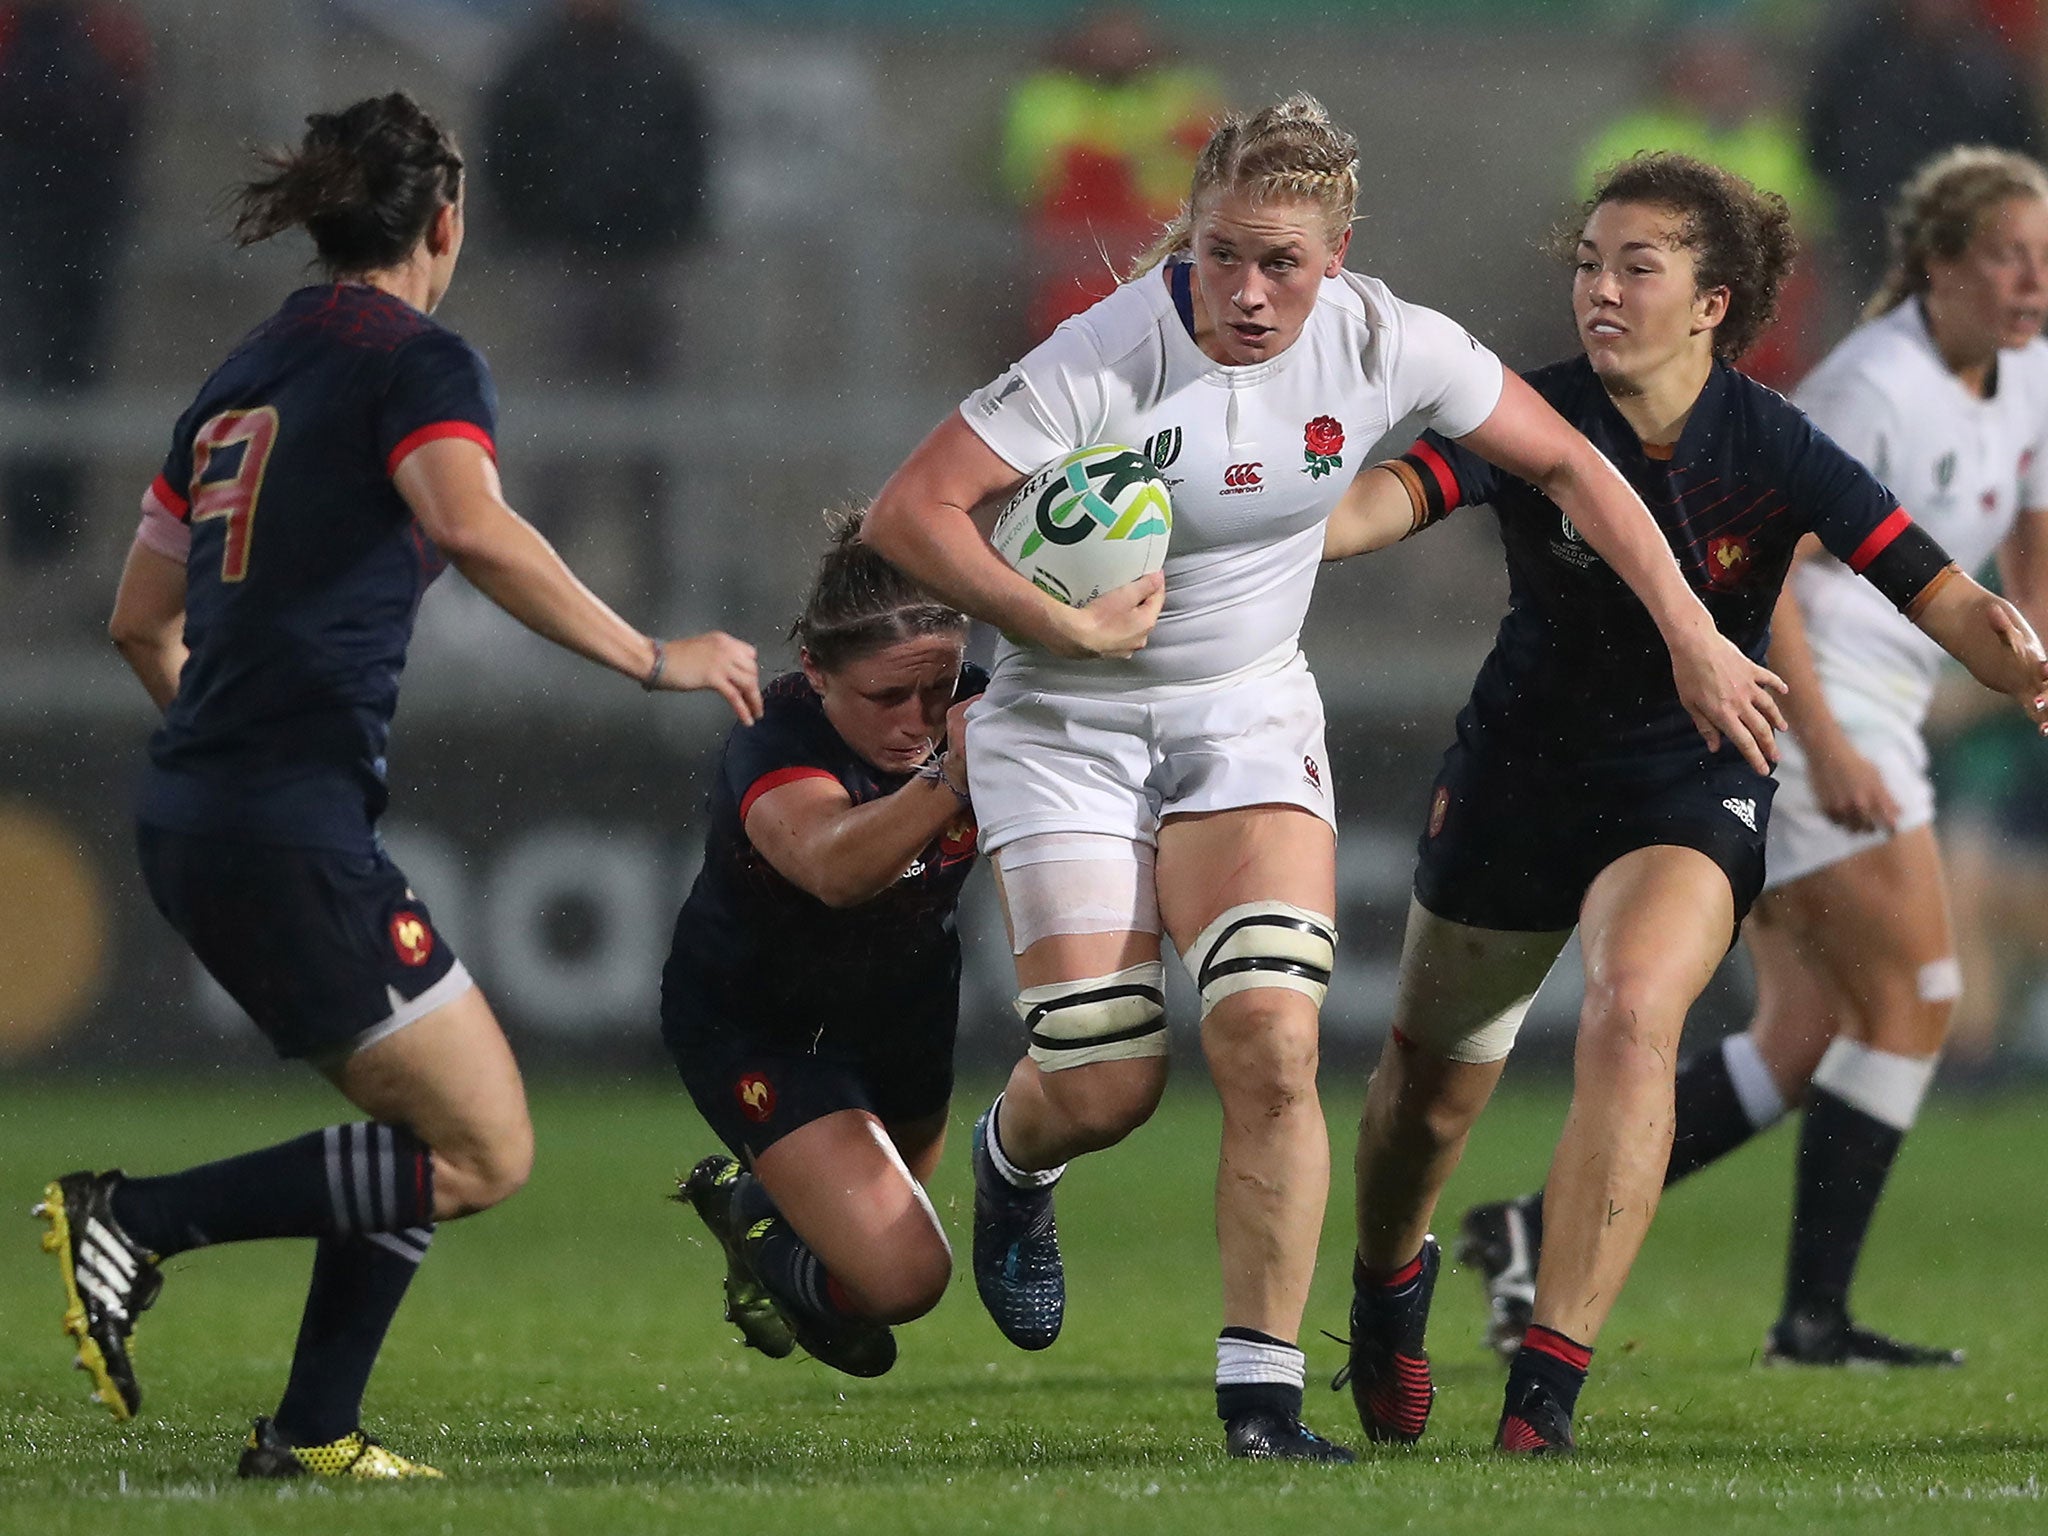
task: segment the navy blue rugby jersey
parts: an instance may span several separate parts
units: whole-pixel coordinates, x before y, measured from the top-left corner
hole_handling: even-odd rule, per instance
[[[164,723],[152,739],[139,815],[149,823],[188,833],[359,852],[374,848],[374,822],[386,802],[385,748],[419,600],[445,564],[391,481],[400,461],[425,442],[452,436],[473,440],[494,454],[496,395],[483,359],[460,337],[395,297],[365,286],[335,283],[295,291],[221,363],[178,422],[164,467],[145,498],[145,508],[188,525],[186,641],[191,653]]]
[[[1674,767],[1706,756],[1705,745],[1677,697],[1667,649],[1647,609],[1540,491],[1451,441],[1429,432],[1403,458],[1438,515],[1464,503],[1490,503],[1499,521],[1510,574],[1510,605],[1457,726],[1471,745],[1574,768]],[[1652,456],[1613,404],[1586,359],[1580,357],[1532,372],[1527,382],[1604,453],[1640,495],[1669,542],[1681,570],[1725,636],[1760,663],[1767,652],[1772,611],[1799,538],[1810,531],[1854,570],[1863,571],[1911,524],[1893,494],[1786,399],[1718,361],[1668,458]],[[1737,759],[1737,749],[1724,741],[1721,757]]]
[[[958,896],[977,855],[977,830],[969,815],[935,839],[890,889],[855,907],[832,909],[779,874],[746,837],[744,819],[759,796],[786,783],[813,777],[837,781],[858,805],[901,789],[908,776],[881,773],[856,754],[834,730],[808,680],[798,672],[779,676],[764,691],[764,712],[755,726],[734,726],[725,740],[711,797],[704,863],[678,918],[663,981],[664,1024],[673,1039],[707,1016],[808,1049],[834,1044],[858,1051],[866,1034],[896,1018],[929,1021],[937,1009],[948,1019],[956,1009],[961,962],[955,915]],[[986,686],[986,673],[972,663],[963,669],[956,698],[972,697]]]

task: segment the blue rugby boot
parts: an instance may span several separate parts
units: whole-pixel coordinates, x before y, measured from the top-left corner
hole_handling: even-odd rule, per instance
[[[1057,1339],[1063,1322],[1065,1283],[1055,1224],[1052,1186],[1020,1190],[1004,1179],[993,1164],[988,1145],[992,1109],[976,1122],[971,1143],[975,1193],[972,1253],[975,1282],[984,1306],[1004,1336],[1021,1349],[1041,1351]]]

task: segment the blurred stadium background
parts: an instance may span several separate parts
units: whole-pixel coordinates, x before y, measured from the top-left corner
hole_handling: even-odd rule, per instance
[[[0,390],[0,458],[76,456],[84,476],[75,529],[52,548],[0,559],[0,1072],[261,1064],[268,1056],[153,913],[133,871],[127,801],[152,712],[103,635],[135,505],[191,392],[228,346],[303,277],[303,243],[239,252],[225,240],[219,193],[249,168],[248,147],[294,139],[306,112],[403,86],[455,125],[472,154],[469,245],[443,316],[492,360],[502,394],[501,456],[510,498],[558,542],[579,573],[638,623],[673,634],[720,626],[760,643],[766,672],[792,664],[784,634],[821,536],[820,508],[872,491],[924,430],[1026,346],[1037,248],[1001,173],[1013,94],[1086,18],[1067,0],[661,0],[635,8],[687,62],[705,108],[702,236],[670,258],[609,257],[571,289],[566,260],[522,238],[522,191],[494,184],[485,146],[495,84],[552,5],[516,0],[133,0],[139,109],[110,286],[109,339],[88,387]],[[425,602],[394,740],[388,842],[499,1007],[530,1065],[659,1065],[654,994],[675,910],[693,872],[706,769],[727,719],[711,701],[653,700],[549,651],[448,574]],[[1545,230],[1569,208],[1584,148],[1650,90],[1657,52],[1697,23],[1747,28],[1772,72],[1744,84],[1795,105],[1818,40],[1868,6],[1807,0],[1681,9],[1644,0],[1184,0],[1149,23],[1156,43],[1236,106],[1310,89],[1363,143],[1363,202],[1351,264],[1464,321],[1514,365],[1536,365],[1571,348],[1562,276],[1541,249]],[[1306,645],[1330,705],[1340,804],[1343,966],[1327,1012],[1332,1057],[1358,1061],[1384,1030],[1413,847],[1435,759],[1505,600],[1491,520],[1479,514],[1325,580]],[[962,917],[971,960],[963,1049],[984,1066],[1013,1055],[1009,959],[984,877]],[[578,333],[606,310],[606,283],[672,350],[611,377],[582,361]],[[2014,989],[1999,1061],[2047,1060],[2048,1022],[2034,994]],[[1726,1027],[1747,999],[1739,959],[1703,1005],[1697,1028]],[[1855,307],[1843,281],[1808,316],[1810,347],[1840,335]],[[1556,1049],[1576,1002],[1550,996],[1532,1039]],[[2032,39],[2032,5],[1997,5],[1985,18]],[[12,35],[0,24],[0,83]]]

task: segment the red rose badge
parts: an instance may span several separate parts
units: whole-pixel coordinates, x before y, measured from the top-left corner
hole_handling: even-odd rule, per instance
[[[1326,414],[1313,419],[1305,425],[1305,472],[1318,479],[1343,466],[1341,453],[1344,443],[1343,424]]]

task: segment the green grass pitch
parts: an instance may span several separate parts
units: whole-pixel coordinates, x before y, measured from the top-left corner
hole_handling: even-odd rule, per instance
[[[1218,1287],[1209,1198],[1217,1130],[1216,1105],[1188,1071],[1153,1124],[1124,1147],[1081,1164],[1061,1193],[1071,1292],[1066,1336],[1037,1357],[1009,1349],[980,1311],[966,1270],[965,1126],[986,1093],[966,1092],[937,1198],[963,1262],[943,1307],[903,1333],[901,1365],[876,1383],[743,1354],[718,1316],[717,1254],[686,1210],[663,1201],[673,1178],[713,1145],[679,1093],[656,1081],[544,1089],[536,1097],[541,1163],[531,1187],[503,1210],[443,1229],[371,1384],[370,1427],[451,1474],[446,1485],[363,1488],[240,1486],[231,1475],[240,1438],[281,1389],[310,1253],[306,1244],[256,1245],[183,1257],[139,1335],[144,1414],[122,1426],[86,1398],[58,1328],[60,1286],[26,1213],[45,1176],[90,1162],[155,1172],[340,1119],[330,1096],[294,1081],[180,1082],[91,1092],[71,1079],[0,1085],[0,1367],[0,1532],[81,1532],[777,1532],[1309,1532],[2037,1531],[2048,1528],[2042,1457],[2048,1446],[2048,1224],[2042,1220],[2042,1099],[1936,1100],[1882,1210],[1858,1302],[1873,1323],[1971,1351],[1964,1371],[1912,1377],[1758,1370],[1753,1359],[1781,1273],[1791,1137],[1787,1130],[1673,1194],[1603,1341],[1580,1416],[1581,1458],[1566,1465],[1509,1464],[1489,1452],[1500,1370],[1479,1348],[1477,1282],[1447,1269],[1431,1331],[1441,1396],[1423,1447],[1335,1469],[1233,1464],[1223,1458],[1209,1390]],[[1322,1390],[1341,1356],[1315,1329],[1342,1329],[1348,1271],[1348,1152],[1358,1084],[1332,1071],[1324,1083],[1339,1165],[1309,1324],[1312,1424],[1356,1443],[1347,1397]],[[1488,1115],[1446,1204],[1445,1229],[1468,1200],[1516,1191],[1541,1171],[1563,1107],[1559,1091],[1507,1092]]]

